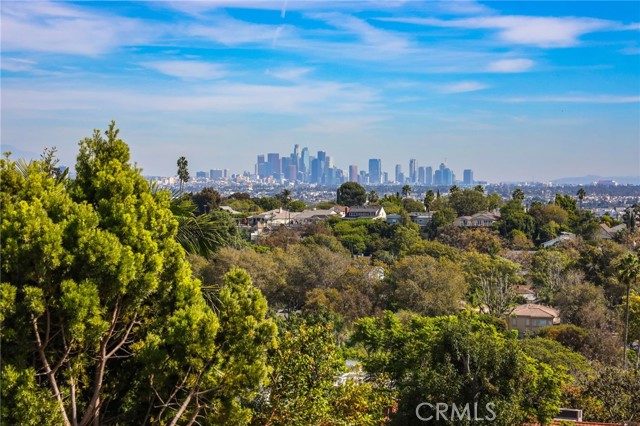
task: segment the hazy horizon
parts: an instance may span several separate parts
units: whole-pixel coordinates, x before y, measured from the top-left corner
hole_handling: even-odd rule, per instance
[[[63,164],[74,166],[78,141],[115,119],[136,163],[149,175],[174,175],[178,156],[187,156],[191,171],[228,168],[233,172],[252,171],[257,155],[272,152],[289,155],[294,145],[327,152],[341,169],[353,164],[366,171],[368,158],[382,158],[383,170],[391,173],[398,162],[406,174],[410,158],[418,159],[418,165],[436,167],[445,160],[461,179],[463,169],[472,168],[477,181],[547,181],[570,176],[638,176],[640,168],[640,7],[637,2],[450,2],[399,1],[324,2],[288,1],[106,2],[2,2],[2,145],[37,154],[46,146],[57,146]]]

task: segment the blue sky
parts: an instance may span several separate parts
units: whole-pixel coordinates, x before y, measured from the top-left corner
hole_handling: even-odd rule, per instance
[[[314,151],[326,150],[339,168],[353,163],[365,168],[368,158],[382,158],[384,171],[392,172],[397,162],[406,170],[411,157],[420,165],[437,167],[444,159],[460,177],[464,168],[474,168],[476,178],[490,181],[545,180],[571,175],[640,175],[640,1],[608,2],[337,1],[286,0],[277,2],[257,1],[50,2],[2,1],[2,146],[19,154],[40,153],[45,146],[57,146],[63,163],[74,164],[78,141],[115,119],[132,151],[132,157],[147,175],[174,175],[176,158],[187,156],[192,172],[217,168],[251,171],[257,154],[271,152],[290,153],[295,143]]]

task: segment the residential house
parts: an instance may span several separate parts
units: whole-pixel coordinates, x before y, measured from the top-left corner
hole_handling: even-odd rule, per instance
[[[517,296],[521,297],[527,301],[527,303],[536,303],[538,300],[536,292],[533,290],[531,285],[513,285],[513,289]]]
[[[558,237],[543,243],[542,242],[542,247],[545,248],[551,247],[561,243],[565,241],[575,240],[576,239],[576,235],[572,233],[566,232],[561,232],[561,233]]]
[[[386,222],[389,224],[398,224],[402,223],[402,215],[398,214],[388,214],[386,218]]]
[[[491,227],[496,221],[500,219],[500,214],[497,212],[482,211],[470,216],[463,216],[459,217],[454,220],[453,224],[457,226],[461,226],[470,228],[483,227]]]
[[[357,206],[349,209],[346,214],[345,219],[381,219],[386,220],[387,214],[382,206]]]
[[[331,208],[333,209],[321,209],[305,210],[302,212],[296,214],[294,220],[293,218],[293,223],[298,224],[307,224],[316,223],[332,217],[339,217],[341,218],[345,216],[340,210]]]
[[[626,224],[621,224],[613,227],[609,227],[606,223],[601,224],[597,234],[596,235],[596,239],[603,239],[610,240],[614,238],[617,233],[626,230]]]
[[[259,224],[269,226],[290,224],[296,217],[299,213],[295,212],[291,212],[280,208],[247,217],[249,226],[255,226]]]
[[[558,310],[547,306],[535,304],[524,304],[515,307],[512,309],[508,323],[509,329],[518,331],[520,335],[535,331],[541,327],[554,325],[558,325],[560,322],[560,315]]]

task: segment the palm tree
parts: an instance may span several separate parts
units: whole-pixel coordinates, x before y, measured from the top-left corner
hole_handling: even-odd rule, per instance
[[[459,192],[459,187],[456,185],[452,185],[454,186],[451,186],[449,191],[451,194]]]
[[[369,203],[376,203],[379,199],[379,197],[376,191],[375,190],[371,190],[368,195],[368,199]]]
[[[407,198],[410,194],[412,190],[411,186],[407,185],[404,185],[402,188],[402,194],[404,198]]]
[[[525,195],[521,188],[517,188],[513,191],[512,195],[512,199],[517,201],[521,203],[524,201]]]
[[[582,209],[582,207],[583,199],[584,199],[586,195],[586,190],[585,192],[584,188],[580,188],[577,192],[576,194],[579,200],[580,204],[580,208]]]
[[[482,194],[484,194],[484,187],[481,185],[475,185],[473,189],[473,190]]]
[[[180,192],[182,192],[184,185],[190,178],[188,170],[188,163],[187,159],[182,155],[177,161],[178,171],[177,169],[177,174],[180,181]]]
[[[275,196],[280,202],[282,207],[286,209],[291,201],[292,201],[291,192],[290,190],[285,188],[282,192]]]
[[[627,368],[628,361],[626,353],[628,345],[629,306],[630,290],[632,283],[635,283],[640,275],[640,254],[635,254],[629,253],[620,260],[618,264],[617,271],[620,281],[627,284],[625,316],[625,331],[623,352],[624,362],[624,368]]]
[[[430,212],[434,202],[435,198],[434,192],[432,190],[428,190],[423,201],[427,212]]]

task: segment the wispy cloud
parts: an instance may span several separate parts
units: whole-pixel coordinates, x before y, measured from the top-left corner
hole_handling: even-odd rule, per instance
[[[584,96],[546,96],[520,97],[506,98],[502,100],[503,102],[516,103],[538,102],[545,103],[581,103],[604,104],[617,104],[640,103],[640,96],[629,96],[607,95],[586,95]]]
[[[265,73],[281,80],[292,81],[298,81],[302,78],[310,73],[314,69],[306,67],[291,67],[287,68],[283,68],[269,69]]]
[[[469,92],[477,91],[485,89],[490,87],[482,83],[474,81],[463,81],[461,82],[452,83],[438,86],[438,90],[443,93],[448,94],[453,94]]]
[[[420,25],[450,28],[471,29],[481,29],[496,30],[500,40],[507,43],[523,45],[531,45],[546,48],[571,47],[578,44],[581,36],[592,32],[608,30],[625,30],[632,29],[634,25],[624,25],[618,22],[600,19],[576,17],[550,17],[528,16],[482,16],[478,17],[446,20],[434,18],[380,18],[388,21],[409,23]]]
[[[406,51],[410,46],[410,42],[406,35],[401,34],[377,28],[366,21],[356,17],[339,13],[315,13],[306,15],[310,18],[323,21],[327,24],[354,36],[363,43],[380,51],[384,51],[397,53]]]
[[[217,16],[208,19],[206,24],[195,24],[189,27],[186,31],[187,35],[192,37],[203,38],[218,43],[230,46],[235,46],[253,43],[271,43],[277,33],[279,38],[285,36],[293,29],[287,26],[281,26],[251,23],[246,21],[236,19],[226,16]]]
[[[140,63],[145,67],[152,69],[163,74],[184,79],[217,79],[223,77],[228,74],[223,65],[206,62],[188,60],[169,60],[167,61],[153,61]]]
[[[277,85],[231,83],[222,81],[208,84],[195,84],[190,87],[182,86],[179,91],[166,91],[158,93],[141,90],[112,87],[93,88],[32,86],[28,88],[24,87],[3,87],[3,110],[44,111],[88,110],[105,111],[116,111],[120,114],[130,111],[167,112],[192,111],[205,112],[283,114],[296,116],[321,112],[329,110],[341,113],[353,113],[376,110],[379,97],[378,92],[365,86],[357,84],[344,84],[326,81],[308,81],[299,84],[283,86]]]
[[[149,42],[159,34],[159,27],[151,28],[139,20],[113,15],[95,14],[67,4],[48,2],[16,2],[2,2],[2,48],[5,52],[22,51],[32,51],[92,56],[103,54],[118,47],[135,45]]]
[[[490,63],[487,68],[488,72],[503,73],[515,73],[524,72],[530,70],[534,65],[534,61],[527,59],[504,59],[495,61]]]
[[[7,57],[3,57],[0,62],[0,67],[3,71],[14,72],[18,72],[33,71],[36,63],[35,61],[23,59]]]

